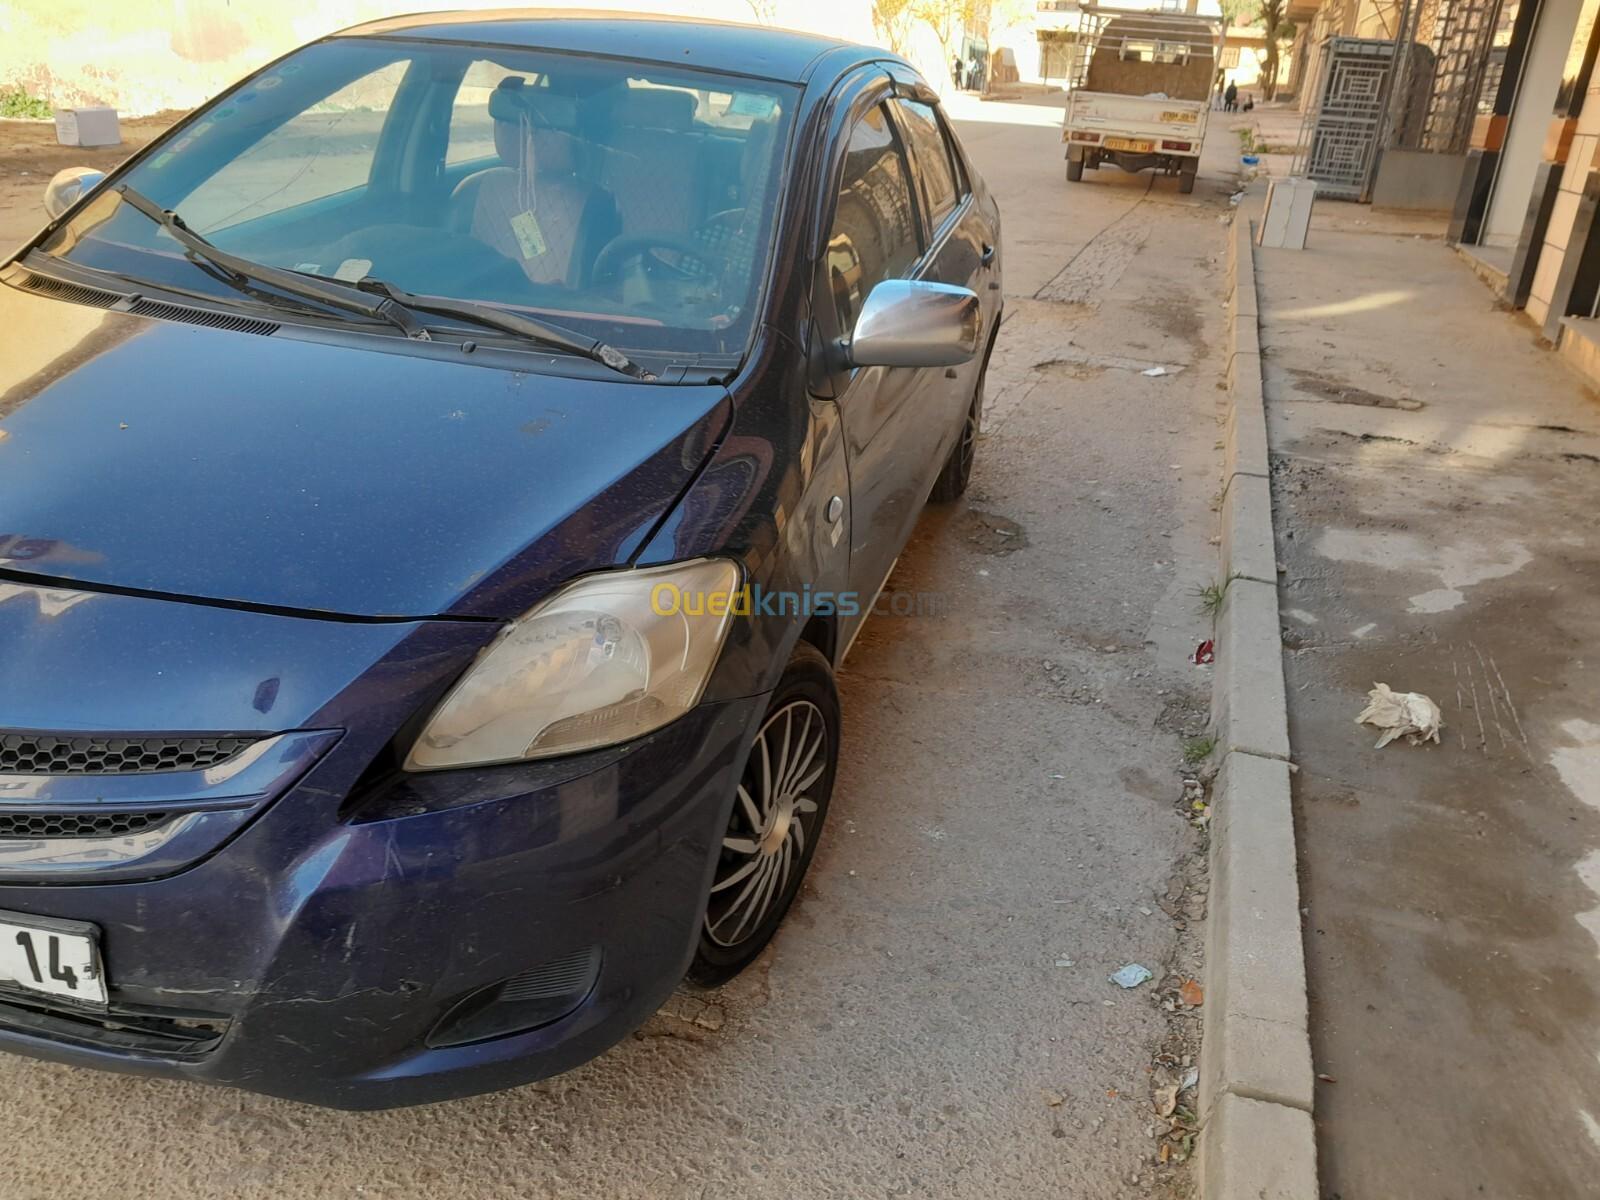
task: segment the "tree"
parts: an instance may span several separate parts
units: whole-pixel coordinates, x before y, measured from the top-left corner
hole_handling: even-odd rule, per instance
[[[952,60],[952,47],[969,26],[975,24],[978,17],[986,15],[987,5],[984,0],[908,0],[907,8],[911,16],[929,26],[940,46],[944,63]]]
[[[1223,70],[1223,59],[1227,44],[1228,30],[1242,21],[1256,0],[1219,0],[1219,6],[1222,19],[1215,54],[1215,69],[1218,73]]]
[[[903,53],[910,22],[912,18],[910,0],[873,0],[871,15],[874,30],[888,48],[896,53]]]
[[[1270,101],[1275,98],[1279,70],[1280,44],[1293,38],[1296,27],[1284,17],[1286,0],[1260,0],[1258,22],[1263,30],[1266,44],[1261,56],[1263,100]]]

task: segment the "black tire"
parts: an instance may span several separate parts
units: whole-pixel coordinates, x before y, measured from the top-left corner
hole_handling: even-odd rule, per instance
[[[1067,161],[1066,172],[1066,177],[1069,182],[1077,182],[1081,180],[1084,167],[1082,159],[1073,159],[1069,158]]]
[[[702,920],[698,945],[685,982],[702,989],[719,986],[748,966],[769,943],[798,892],[822,832],[837,769],[841,715],[833,674],[826,658],[808,642],[798,644],[772,697],[740,779],[740,797],[736,797]],[[791,791],[769,788],[763,797],[763,765],[771,776],[775,751],[787,756],[793,743],[797,762],[819,727],[825,740],[814,758],[798,766],[797,782],[821,765],[812,782]],[[773,890],[758,914],[750,910],[760,904],[764,876]],[[727,847],[727,842],[751,842],[751,851]],[[740,892],[751,892],[745,908],[740,908]],[[760,827],[752,819],[752,813],[764,819]],[[746,930],[739,922],[754,918]],[[800,810],[808,803],[814,806],[808,813]]]
[[[936,480],[929,498],[934,503],[949,503],[961,497],[969,486],[981,425],[981,420],[988,360],[987,352],[979,373],[962,432]]]
[[[1191,194],[1194,189],[1196,181],[1196,173],[1193,171],[1180,172],[1178,189],[1181,194]]]

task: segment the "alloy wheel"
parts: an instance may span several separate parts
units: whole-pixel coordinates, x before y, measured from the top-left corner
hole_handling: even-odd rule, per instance
[[[964,471],[969,473],[975,457],[976,447],[980,429],[981,413],[983,394],[982,380],[981,379],[962,432],[960,451]]]
[[[820,709],[809,700],[798,699],[770,713],[752,746],[722,848],[705,918],[705,934],[715,945],[731,948],[747,941],[762,929],[798,877],[808,842],[814,841],[818,802],[809,792],[823,779],[829,762],[828,727]]]

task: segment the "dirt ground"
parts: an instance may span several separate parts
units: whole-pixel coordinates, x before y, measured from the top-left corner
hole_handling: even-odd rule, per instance
[[[1600,728],[1600,547],[1593,530],[1600,499],[1600,402],[1441,244],[1439,224],[1325,201],[1306,251],[1257,251],[1290,716],[1317,1090],[1316,1112],[1323,1197],[1532,1200],[1595,1194],[1600,1164]],[[1444,710],[1442,745],[1374,747],[1378,731],[1354,721],[1375,682],[1430,695]]]
[[[960,101],[951,107],[964,141],[1003,206],[1008,319],[997,348],[973,488],[963,503],[927,513],[890,586],[940,595],[937,615],[869,623],[840,678],[846,729],[839,784],[804,894],[766,955],[740,979],[710,996],[679,996],[636,1035],[581,1069],[541,1084],[444,1105],[372,1114],[334,1113],[222,1089],[96,1073],[0,1055],[0,1198],[31,1200],[70,1194],[171,1198],[588,1197],[712,1200],[722,1197],[1184,1197],[1192,1192],[1181,1119],[1158,1117],[1159,1089],[1184,1084],[1194,1064],[1201,1010],[1179,1002],[1177,983],[1202,972],[1198,952],[1206,902],[1202,832],[1185,819],[1183,737],[1203,731],[1211,676],[1186,658],[1210,627],[1194,596],[1216,571],[1222,256],[1238,139],[1223,127],[1194,196],[1178,196],[1174,180],[1103,170],[1064,182],[1057,106]],[[0,218],[21,237],[40,219],[37,190],[55,166],[84,159],[48,152],[12,158]],[[1107,978],[1129,962],[1147,965],[1156,978],[1126,992]]]
[[[173,111],[153,116],[121,120],[122,144],[97,148],[62,146],[57,141],[53,121],[0,120],[0,252],[7,252],[33,234],[46,220],[42,202],[45,188],[54,173],[67,167],[85,166],[107,171],[153,140],[184,115]]]

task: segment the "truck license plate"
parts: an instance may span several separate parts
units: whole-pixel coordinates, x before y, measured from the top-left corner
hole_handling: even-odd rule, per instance
[[[83,922],[56,920],[0,911],[0,992],[11,989],[103,1007],[107,1002],[106,986],[101,967],[95,927]]]
[[[1108,149],[1118,151],[1145,153],[1153,151],[1155,144],[1151,141],[1109,137],[1104,140],[1103,145]]]

